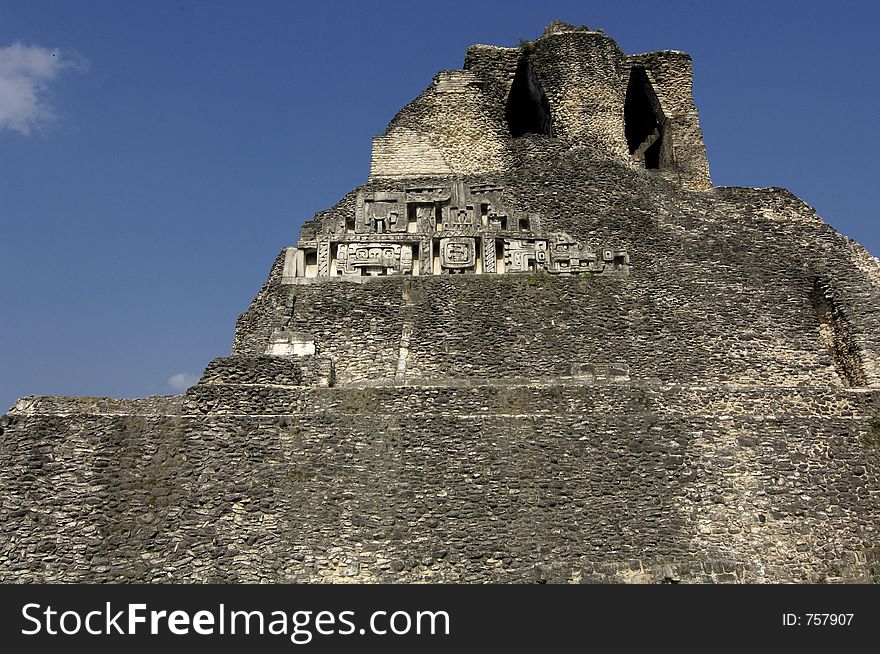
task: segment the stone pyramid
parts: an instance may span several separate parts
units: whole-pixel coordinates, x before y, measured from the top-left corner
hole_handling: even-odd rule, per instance
[[[877,581],[880,567],[880,263],[858,244],[837,233],[800,199],[780,188],[713,188],[692,91],[691,58],[677,50],[627,55],[604,33],[554,22],[540,39],[513,48],[477,45],[468,49],[462,70],[444,71],[374,139],[369,180],[310,221],[277,257],[261,290],[238,320],[231,356],[217,358],[184,396],[138,399],[35,397],[21,399],[0,421],[0,581],[386,582],[780,582]]]

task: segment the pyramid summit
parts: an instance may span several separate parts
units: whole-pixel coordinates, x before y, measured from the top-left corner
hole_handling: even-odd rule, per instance
[[[0,421],[0,577],[3,581],[406,582],[870,582],[880,577],[880,266],[864,248],[834,231],[805,203],[784,189],[713,187],[693,93],[691,58],[678,50],[626,55],[605,33],[554,21],[539,39],[511,48],[477,44],[467,50],[462,70],[443,71],[373,139],[368,180],[283,242],[265,283],[237,322],[231,354],[211,361],[197,384],[181,396],[137,399],[31,397],[20,399]]]

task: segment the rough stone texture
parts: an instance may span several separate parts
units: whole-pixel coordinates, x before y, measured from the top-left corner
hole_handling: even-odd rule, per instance
[[[93,401],[82,400],[81,413],[68,416],[36,412],[5,417],[2,457],[4,547],[0,553],[0,578],[6,581],[357,581],[531,582],[536,581],[875,581],[877,574],[878,451],[864,444],[870,433],[866,418],[878,409],[878,392],[812,388],[742,389],[567,384],[511,387],[370,389],[245,387],[198,386],[186,395],[179,415],[143,415],[99,410]]]
[[[394,118],[385,134],[374,138],[371,178],[392,177],[412,177],[421,175],[472,174],[495,172],[504,169],[503,136],[500,125],[484,113],[483,106],[485,102],[478,77],[467,71],[442,71],[435,78],[430,88]]]
[[[200,379],[199,385],[230,384],[277,387],[306,386],[332,386],[334,381],[334,373],[332,363],[329,359],[314,356],[294,357],[284,357],[262,356],[248,357],[234,356],[214,359],[207,367]]]
[[[694,100],[690,57],[675,51],[626,56],[605,34],[554,22],[542,38],[517,48],[471,46],[462,71],[445,71],[376,138],[370,180],[304,225],[298,242],[282,249],[252,305],[238,319],[231,356],[215,359],[184,396],[125,400],[102,398],[22,398],[0,421],[0,581],[397,582],[874,582],[880,572],[880,263],[823,222],[810,207],[783,189],[712,188]]]
[[[334,359],[339,382],[393,380],[403,326],[411,325],[407,381],[466,378],[494,380],[569,375],[585,364],[621,364],[636,379],[694,383],[851,385],[848,372],[837,364],[849,360],[858,379],[877,385],[879,287],[875,280],[877,264],[864,250],[833,231],[797,198],[780,189],[718,189],[710,194],[681,192],[677,187],[653,177],[612,177],[584,158],[579,166],[568,162],[560,178],[534,170],[523,174],[516,187],[553,226],[586,240],[619,243],[631,254],[630,275],[553,277],[545,275],[384,277],[360,285],[329,279],[324,283],[289,286],[282,284],[276,264],[268,283],[239,321],[234,354],[260,355],[283,315],[287,294],[296,295],[296,328],[314,334],[319,354]],[[832,348],[820,332],[830,319],[849,342]],[[816,285],[822,288],[833,311],[816,311]],[[621,180],[628,180],[627,192],[620,191]]]
[[[658,99],[663,116],[664,138],[669,139],[673,162],[672,169],[663,175],[697,189],[711,187],[709,168],[696,108],[693,102],[693,78],[691,57],[685,53],[674,51],[664,51],[626,57],[629,68],[642,67],[647,71],[653,92]]]
[[[546,100],[548,119],[544,132],[570,147],[588,147],[591,157],[629,162],[628,148],[624,134],[624,108],[627,85],[634,67],[648,71],[651,92],[658,98],[659,121],[671,153],[662,174],[694,189],[711,188],[705,149],[692,96],[692,69],[690,56],[675,50],[626,56],[612,39],[602,33],[579,28],[562,31],[548,31],[543,38],[512,48],[478,45],[468,49],[462,71],[443,71],[435,77],[430,87],[394,117],[385,133],[374,138],[370,180],[427,176],[476,175],[502,172],[515,163],[516,140],[510,120],[511,89],[521,68],[528,79],[531,91]]]

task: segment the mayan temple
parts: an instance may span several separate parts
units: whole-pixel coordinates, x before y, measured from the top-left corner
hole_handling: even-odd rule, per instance
[[[0,580],[8,582],[667,582],[874,582],[880,575],[880,266],[864,248],[833,230],[805,203],[784,189],[714,187],[692,92],[692,58],[676,50],[627,55],[604,32],[553,22],[539,39],[513,47],[474,45],[466,51],[462,70],[444,70],[373,139],[367,181],[289,236],[250,307],[238,318],[231,354],[211,361],[197,385],[180,396],[121,399],[70,397],[23,397],[0,420]]]

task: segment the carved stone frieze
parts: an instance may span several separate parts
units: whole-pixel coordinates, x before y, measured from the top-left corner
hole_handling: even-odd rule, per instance
[[[392,243],[375,241],[364,243],[357,242],[336,244],[335,273],[345,276],[378,276],[398,274],[408,274],[412,271],[413,261],[413,247],[409,244]]]
[[[630,261],[625,250],[609,249],[597,251],[561,232],[543,233],[539,216],[512,209],[503,200],[503,187],[491,184],[466,185],[459,181],[443,185],[405,188],[401,190],[362,190],[358,192],[354,215],[328,217],[313,240],[300,241],[296,248],[288,248],[283,275],[285,283],[295,283],[298,278],[323,277],[373,277],[393,275],[498,274],[545,271],[552,274],[627,272]]]

